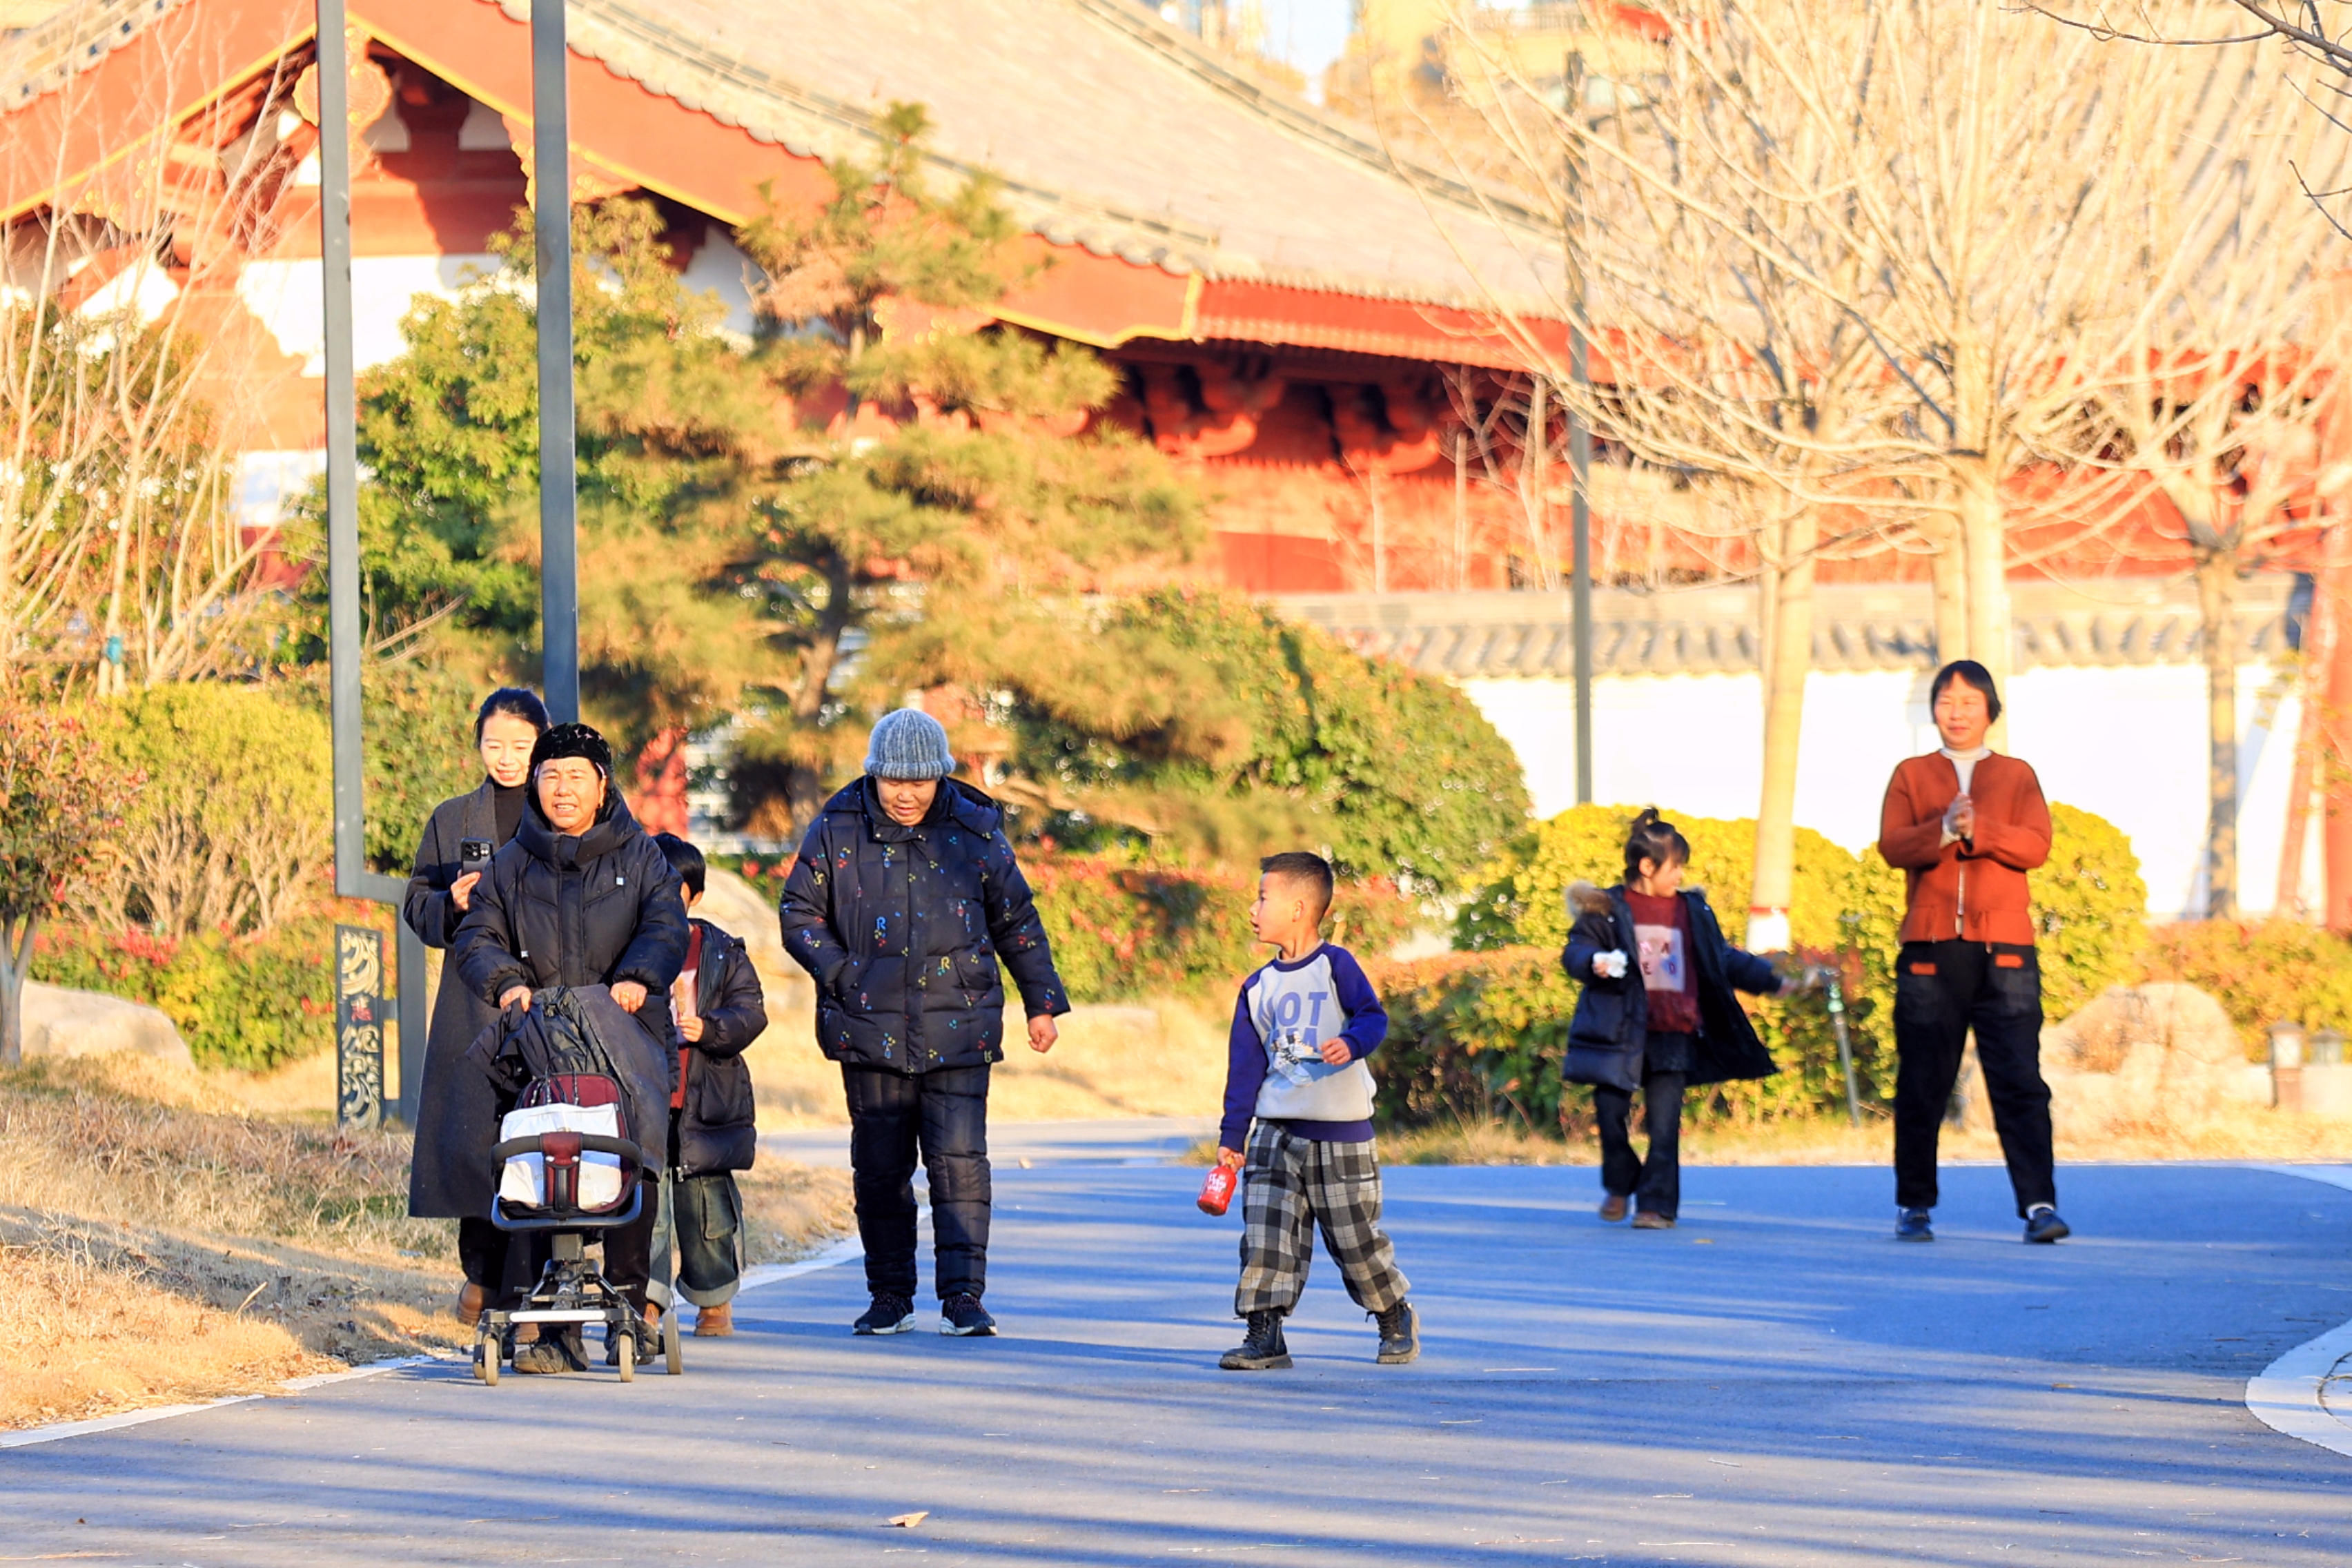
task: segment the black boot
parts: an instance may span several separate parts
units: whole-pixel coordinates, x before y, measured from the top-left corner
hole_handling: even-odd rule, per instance
[[[1286,1349],[1282,1328],[1283,1312],[1269,1309],[1251,1312],[1247,1317],[1247,1331],[1242,1344],[1221,1357],[1220,1367],[1225,1370],[1267,1370],[1290,1368],[1293,1363]]]
[[[1416,1359],[1420,1352],[1416,1315],[1409,1303],[1400,1301],[1385,1311],[1372,1314],[1379,1331],[1380,1340],[1377,1360],[1380,1365],[1407,1364]]]

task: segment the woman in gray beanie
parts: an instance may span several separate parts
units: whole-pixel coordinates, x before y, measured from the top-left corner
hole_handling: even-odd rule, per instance
[[[980,790],[949,776],[956,767],[945,730],[929,714],[909,708],[887,714],[873,728],[863,775],[829,800],[805,837],[780,902],[783,944],[816,982],[816,1040],[826,1057],[841,1064],[851,1121],[855,1198],[872,1304],[853,1327],[857,1334],[897,1333],[914,1327],[917,1216],[910,1182],[919,1153],[929,1180],[942,1334],[989,1335],[995,1323],[982,1305],[992,1196],[984,1121],[991,1065],[1003,1058],[1003,969],[1010,971],[1026,1009],[1030,1047],[1043,1053],[1056,1040],[1055,1016],[1070,1009],[1029,889],[1003,829],[1003,810]]]

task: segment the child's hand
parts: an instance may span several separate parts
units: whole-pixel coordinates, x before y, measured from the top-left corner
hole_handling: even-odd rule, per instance
[[[1596,977],[1610,979],[1622,978],[1628,971],[1628,957],[1622,951],[1612,950],[1594,954],[1591,962],[1591,969]]]
[[[1218,1151],[1218,1163],[1223,1167],[1238,1168],[1244,1163],[1244,1153],[1240,1151],[1221,1146]]]
[[[1033,1050],[1041,1054],[1050,1051],[1058,1037],[1058,1027],[1051,1015],[1039,1015],[1029,1019],[1027,1028],[1030,1046]]]
[[[698,1016],[679,1018],[677,1022],[679,1034],[689,1042],[699,1042],[705,1036],[705,1020]]]
[[[1352,1059],[1352,1052],[1344,1039],[1336,1037],[1325,1041],[1319,1047],[1319,1053],[1325,1063],[1335,1066],[1344,1066]]]

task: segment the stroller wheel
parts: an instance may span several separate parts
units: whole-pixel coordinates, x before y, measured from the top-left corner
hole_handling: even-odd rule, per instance
[[[664,1313],[661,1331],[667,1374],[673,1377],[683,1375],[681,1333],[673,1313]]]
[[[635,1366],[635,1343],[634,1335],[624,1331],[616,1341],[617,1366],[619,1380],[625,1384],[634,1382]]]
[[[501,1355],[499,1343],[495,1337],[486,1333],[478,1337],[475,1349],[474,1375],[487,1386],[495,1387],[499,1384]]]

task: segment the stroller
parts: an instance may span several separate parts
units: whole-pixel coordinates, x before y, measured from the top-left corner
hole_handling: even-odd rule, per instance
[[[633,1382],[636,1365],[661,1354],[670,1376],[683,1373],[680,1338],[670,1312],[654,1329],[585,1256],[585,1243],[593,1234],[628,1225],[643,1212],[646,1155],[631,1136],[628,1087],[573,994],[561,987],[537,993],[531,1012],[507,1015],[493,1065],[507,1077],[526,1079],[491,1153],[500,1174],[489,1217],[504,1232],[548,1232],[552,1250],[537,1283],[520,1307],[486,1309],[478,1321],[474,1372],[482,1384],[497,1387],[502,1362],[512,1359],[516,1329],[527,1323],[573,1341],[585,1326],[599,1323],[620,1381]]]

